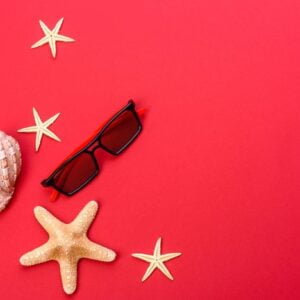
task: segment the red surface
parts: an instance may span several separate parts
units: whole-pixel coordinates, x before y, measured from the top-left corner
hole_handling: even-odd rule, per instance
[[[47,1],[33,0],[29,1],[7,1],[2,4],[0,13],[1,53],[1,111],[0,128],[18,139],[22,148],[24,164],[14,201],[0,216],[0,299],[65,299],[56,262],[28,268],[21,267],[17,261],[22,254],[46,241],[47,236],[33,217],[33,207],[43,205],[65,222],[71,221],[89,200],[96,199],[102,205],[90,233],[92,239],[118,252],[118,258],[112,265],[85,260],[80,263],[78,286],[74,299],[300,299],[299,221],[300,197],[299,182],[300,160],[299,95],[300,12],[299,1],[260,0],[238,1],[163,0],[145,1]],[[149,109],[144,121],[144,132],[129,150],[120,157],[113,158],[103,152],[98,153],[103,168],[101,176],[83,191],[71,198],[61,198],[55,203],[48,202],[49,192],[38,184],[68,153],[85,139],[98,125],[125,104],[132,96],[140,106]],[[129,256],[134,252],[151,253],[158,236],[163,236],[163,252],[182,252],[183,256],[166,263],[175,279],[172,283],[157,270],[143,285],[140,280],[148,265]],[[32,106],[36,107],[44,120],[61,111],[61,116],[51,128],[62,140],[61,144],[45,137],[38,153],[34,152],[34,135],[16,133],[17,129],[33,124]],[[30,46],[43,36],[37,20],[41,19],[52,28],[61,16],[65,18],[61,33],[74,38],[76,43],[59,43],[57,59],[53,60],[48,46],[30,50]]]

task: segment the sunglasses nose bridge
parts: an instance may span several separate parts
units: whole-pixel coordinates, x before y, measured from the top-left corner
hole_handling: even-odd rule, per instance
[[[93,153],[98,149],[101,147],[99,143],[96,144],[98,145],[96,145],[89,150],[92,154]]]

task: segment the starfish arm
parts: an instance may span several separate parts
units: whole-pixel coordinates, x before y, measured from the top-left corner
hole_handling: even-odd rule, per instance
[[[81,211],[78,215],[72,222],[71,224],[74,229],[75,232],[80,233],[86,233],[94,219],[98,209],[98,203],[95,201],[90,201]]]
[[[60,271],[62,283],[64,291],[68,294],[72,294],[76,290],[77,282],[77,260],[73,260],[63,259],[58,261],[58,262],[60,266]]]
[[[18,132],[27,133],[37,132],[38,131],[38,127],[36,126],[31,126],[29,127],[23,128],[18,130]]]
[[[41,27],[45,35],[49,35],[51,32],[51,31],[46,25],[43,21],[39,20],[40,27]]]
[[[63,35],[57,34],[55,34],[54,37],[56,41],[67,42],[72,42],[76,41],[74,39]]]
[[[157,267],[160,269],[163,274],[171,280],[173,280],[173,277],[167,268],[163,263],[164,262],[158,261],[157,263]]]
[[[33,113],[34,119],[36,123],[37,126],[41,126],[42,124],[42,122],[36,109],[33,107]]]
[[[63,22],[64,18],[61,18],[56,24],[52,31],[53,34],[57,34],[59,31]]]
[[[35,143],[35,150],[38,151],[40,146],[43,134],[41,130],[37,131]]]
[[[55,230],[59,230],[65,224],[60,221],[48,211],[44,208],[40,206],[38,206],[34,208],[34,214],[37,220],[40,224],[49,234],[55,231]]]
[[[156,263],[154,262],[152,262],[147,269],[143,277],[142,276],[142,281],[145,281],[153,272],[157,267]]]
[[[61,141],[59,137],[51,131],[49,129],[45,128],[44,127],[43,132],[44,134],[53,139],[60,142]]]
[[[55,59],[56,55],[56,42],[54,38],[52,36],[49,40],[49,44],[53,58],[54,57]]]
[[[154,251],[154,255],[155,257],[159,257],[161,252],[161,238],[158,238],[158,239],[155,245]]]
[[[169,253],[167,254],[161,255],[160,257],[160,261],[164,262],[172,259],[177,257],[181,255],[181,253]]]
[[[52,117],[48,119],[48,120],[43,123],[44,128],[45,127],[49,127],[48,126],[55,122],[55,120],[59,117],[60,113],[58,113],[56,114]]]
[[[114,261],[116,257],[116,253],[112,250],[102,246],[87,239],[84,247],[85,249],[84,258],[105,262],[109,262]]]
[[[52,255],[53,249],[51,246],[50,242],[49,241],[47,242],[41,246],[21,256],[20,261],[21,265],[26,266],[30,266],[46,262],[52,259]]]
[[[147,262],[151,263],[156,259],[151,255],[150,255],[139,253],[135,253],[131,255],[134,257],[140,259]]]
[[[31,48],[36,48],[41,46],[49,42],[49,38],[50,37],[46,36],[42,38],[31,46]]]

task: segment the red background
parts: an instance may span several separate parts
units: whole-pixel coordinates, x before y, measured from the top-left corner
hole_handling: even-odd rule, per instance
[[[91,239],[117,251],[118,257],[114,263],[106,264],[85,260],[80,263],[78,286],[74,299],[300,299],[299,270],[300,263],[299,222],[300,197],[299,182],[300,160],[299,96],[300,8],[299,1],[261,0],[223,0],[81,1],[41,0],[19,1],[10,0],[2,3],[0,14],[1,54],[1,111],[0,128],[18,139],[22,149],[24,165],[12,204],[0,216],[0,299],[67,299],[61,287],[58,267],[55,262],[28,268],[19,265],[18,260],[21,255],[46,241],[47,236],[33,217],[33,207],[43,205],[65,222],[71,221],[88,201],[95,198],[100,204],[100,210],[90,232]],[[124,105],[131,96],[139,106],[149,109],[144,121],[144,131],[131,148],[118,158],[99,152],[99,160],[103,167],[101,175],[83,191],[71,198],[61,198],[53,204],[48,201],[49,191],[39,185],[59,161],[86,138],[97,126]],[[158,236],[163,237],[163,252],[183,252],[182,256],[166,264],[176,280],[170,281],[157,271],[144,283],[139,282],[148,265],[129,256],[134,252],[151,253]],[[59,111],[61,115],[51,128],[62,140],[61,144],[44,137],[39,153],[34,152],[34,134],[18,134],[16,130],[33,124],[32,109],[35,105],[44,121]],[[76,43],[58,43],[57,59],[52,59],[48,46],[30,50],[31,45],[43,36],[37,20],[42,20],[52,29],[61,16],[65,18],[61,33],[74,38]]]

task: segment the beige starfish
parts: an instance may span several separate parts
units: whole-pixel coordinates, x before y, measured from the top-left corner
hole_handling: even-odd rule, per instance
[[[60,113],[58,113],[44,122],[42,122],[40,117],[38,113],[34,107],[33,109],[33,114],[36,125],[24,128],[18,130],[18,132],[27,133],[29,133],[36,132],[35,149],[37,151],[38,151],[40,146],[43,135],[45,135],[55,140],[60,142],[61,140],[51,131],[47,128],[59,117]]]
[[[74,42],[75,40],[69,37],[59,34],[58,33],[61,27],[62,23],[64,19],[62,17],[56,24],[54,28],[51,30],[46,26],[44,22],[40,20],[39,22],[42,29],[45,35],[45,36],[30,47],[33,48],[39,47],[47,43],[49,43],[52,55],[55,59],[56,55],[56,43],[57,41],[66,42]]]
[[[164,263],[165,262],[181,255],[181,253],[175,253],[161,254],[161,238],[159,238],[156,243],[155,246],[154,250],[153,255],[144,254],[136,253],[131,255],[134,257],[143,260],[149,263],[151,263],[150,264],[145,273],[142,279],[142,281],[144,281],[151,275],[153,271],[157,268],[166,276],[173,281],[173,277],[167,268]]]
[[[64,291],[68,294],[72,294],[76,290],[77,274],[77,263],[82,258],[86,258],[106,262],[110,262],[114,260],[116,256],[115,252],[89,240],[87,236],[87,232],[95,216],[98,209],[98,205],[96,201],[90,201],[81,211],[75,219],[71,223],[66,224],[57,219],[43,207],[35,207],[34,212],[36,218],[49,235],[49,239],[46,243],[30,252],[23,255],[20,259],[20,263],[24,266],[29,266],[53,260],[58,261],[60,268],[60,272]]]

